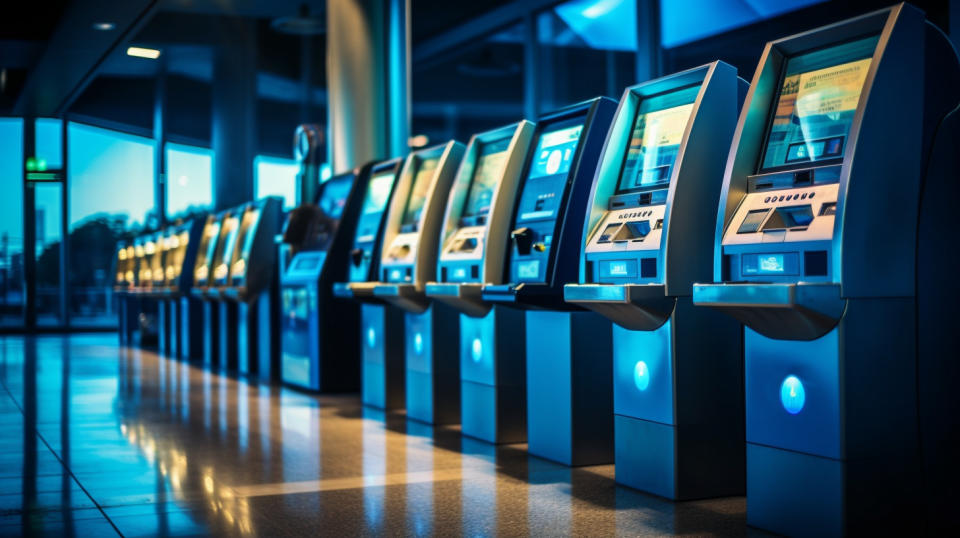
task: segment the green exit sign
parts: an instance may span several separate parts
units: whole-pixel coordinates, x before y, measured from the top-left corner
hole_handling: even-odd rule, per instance
[[[46,159],[35,157],[30,157],[26,160],[26,164],[25,164],[27,172],[41,172],[46,171],[47,167]]]

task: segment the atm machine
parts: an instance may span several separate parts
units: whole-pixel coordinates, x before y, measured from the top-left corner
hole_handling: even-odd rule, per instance
[[[412,152],[406,159],[386,215],[378,282],[372,284],[374,296],[404,311],[404,344],[401,350],[406,359],[434,365],[441,356],[453,361],[456,348],[457,315],[448,307],[431,303],[425,293],[426,283],[436,280],[437,258],[445,206],[456,171],[463,157],[465,146],[456,141]],[[386,365],[364,361],[364,389],[369,381],[385,379],[384,385],[396,384],[403,388],[405,382],[403,366],[391,373]],[[379,397],[375,390],[364,390],[364,402],[374,405]],[[371,348],[384,344],[382,339],[367,343]],[[401,406],[404,400],[403,393],[398,389],[395,393]],[[364,327],[365,332],[374,327]]]
[[[563,271],[557,271],[559,255],[563,260],[570,255],[562,237],[564,216],[576,211],[574,201],[584,199],[593,167],[615,107],[615,102],[605,98],[597,98],[542,116],[531,134],[530,149],[525,158],[502,231],[509,233],[511,243],[506,246],[500,276],[486,275],[478,299],[489,305],[488,313],[477,311],[461,318],[459,355],[460,367],[462,433],[492,443],[518,443],[527,440],[525,314],[522,309],[562,303],[562,291],[558,283]],[[459,286],[459,293],[476,293],[473,286]]]
[[[744,494],[744,455],[740,324],[715,312],[692,307],[692,283],[711,275],[715,207],[722,184],[724,167],[747,84],[728,63],[713,63],[634,86],[625,91],[597,169],[584,222],[579,283],[564,286],[565,301],[592,310],[613,322],[612,384],[613,458],[618,483],[676,500],[682,500]]]
[[[154,232],[140,238],[137,246],[138,262],[138,273],[137,284],[133,289],[136,299],[136,327],[138,331],[140,347],[153,347],[156,343],[157,332],[156,303],[153,295],[155,282],[153,275],[162,271],[161,267],[162,253],[162,236],[160,232]]]
[[[166,238],[166,254],[164,260],[164,271],[163,282],[158,287],[157,293],[158,301],[158,316],[162,320],[160,341],[167,344],[166,352],[174,357],[181,358],[187,356],[182,336],[184,332],[183,324],[184,319],[182,298],[190,291],[194,275],[190,269],[194,267],[206,219],[198,218],[172,227]]]
[[[727,162],[716,225],[713,282],[693,286],[693,303],[724,312],[746,325],[744,337],[746,432],[747,521],[750,525],[789,535],[936,534],[940,529],[932,519],[924,526],[924,509],[957,525],[954,503],[940,504],[956,494],[956,444],[927,434],[957,435],[956,358],[956,264],[945,266],[955,248],[946,243],[955,228],[957,185],[957,109],[960,98],[960,65],[948,39],[913,6],[901,5],[766,44]],[[926,340],[936,329],[943,341]]]
[[[279,319],[276,237],[280,231],[283,200],[272,195],[236,208],[236,226],[229,230],[219,263],[214,264],[214,282],[207,295],[219,297],[220,366],[244,374],[254,374],[264,382],[275,378],[279,367]]]
[[[237,226],[237,219],[229,209],[216,214],[208,215],[194,268],[194,282],[190,295],[199,303],[199,307],[193,310],[200,318],[190,325],[199,329],[199,331],[189,334],[191,358],[201,359],[203,364],[211,367],[217,364],[220,354],[219,309],[208,293],[214,284],[214,269],[222,264],[224,245]],[[203,345],[198,345],[197,336],[201,339]]]
[[[413,340],[407,344],[406,373],[407,416],[431,424],[454,424],[460,421],[460,379],[459,340],[450,336],[458,331],[456,312],[449,312],[449,306],[459,311],[460,324],[467,316],[484,317],[492,307],[480,299],[483,282],[502,283],[504,258],[509,236],[508,227],[523,166],[529,152],[534,128],[533,122],[523,121],[473,136],[468,145],[448,197],[440,244],[437,281],[426,283],[426,294],[434,300],[435,320],[427,314],[407,317],[407,335]],[[446,348],[428,348],[425,344],[436,342]]]
[[[316,391],[355,390],[359,383],[359,309],[355,302],[332,296],[332,284],[346,279],[348,261],[362,202],[370,180],[371,164],[350,172],[334,176],[321,185],[319,194],[310,205],[302,205],[292,213],[285,227],[284,241],[298,249],[281,276],[281,380],[285,383]]]
[[[361,313],[360,330],[356,337],[360,339],[360,356],[362,396],[363,403],[386,409],[403,407],[403,317],[400,310],[388,305],[373,296],[373,282],[377,282],[380,266],[380,254],[386,219],[386,208],[395,194],[399,176],[404,160],[397,158],[374,165],[369,174],[369,184],[364,195],[348,259],[345,263],[347,272],[345,281],[333,283],[334,297],[350,299],[360,303]],[[347,339],[351,335],[341,335]]]

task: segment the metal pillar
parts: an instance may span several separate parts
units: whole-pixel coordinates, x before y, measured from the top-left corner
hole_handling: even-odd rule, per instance
[[[654,78],[660,75],[662,67],[660,22],[660,0],[636,0],[637,18],[637,31],[636,76],[636,82],[643,82]]]
[[[159,226],[163,226],[166,222],[166,208],[167,168],[165,148],[166,142],[166,108],[167,86],[166,65],[165,56],[161,56],[155,88],[153,112],[154,164],[155,198],[155,206],[157,213]]]
[[[328,146],[329,158],[334,173],[342,173],[373,159],[405,155],[407,151],[410,125],[409,59],[410,55],[409,32],[409,0],[327,0],[327,76],[329,96]]]
[[[257,49],[256,21],[231,17],[221,19],[218,24],[218,45],[214,51],[212,118],[212,147],[217,159],[214,169],[214,199],[216,210],[236,206],[254,198],[253,160],[257,145],[257,75],[256,71]]]
[[[22,139],[23,161],[22,169],[23,193],[23,231],[24,237],[22,246],[25,294],[25,302],[24,323],[27,330],[35,328],[37,320],[36,295],[36,218],[34,184],[27,180],[26,162],[28,158],[33,157],[36,152],[36,138],[35,121],[33,117],[24,117],[22,125]]]

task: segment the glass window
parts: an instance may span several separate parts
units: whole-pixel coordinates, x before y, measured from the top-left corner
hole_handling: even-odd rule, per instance
[[[296,206],[297,176],[300,167],[294,160],[263,156],[257,156],[254,161],[254,187],[255,199],[260,199],[269,196],[281,196],[284,200],[284,209],[290,209]]]
[[[412,66],[412,147],[422,147],[444,143],[452,138],[466,142],[474,134],[516,122],[525,117],[524,100],[524,24],[518,23],[483,38],[478,39],[451,54],[444,54],[441,59]]]
[[[746,2],[739,0],[672,0],[661,3],[661,42],[664,48],[670,48],[737,28],[825,1],[826,0],[753,0]]]
[[[71,261],[70,266],[70,296],[68,300],[73,323],[79,325],[112,325],[116,321],[111,309],[112,273],[116,243],[131,232],[156,226],[154,168],[154,142],[150,139],[72,122],[68,127],[68,146],[69,224]]]
[[[623,88],[634,83],[636,76],[635,53],[637,42],[636,3],[632,0],[570,0],[537,15],[537,36],[539,64],[538,91],[538,113],[544,113],[571,104],[602,95],[619,98]]]
[[[62,121],[58,119],[41,118],[35,121],[35,156],[42,165],[48,170],[62,168]]]
[[[62,184],[58,182],[38,182],[34,185],[36,216],[36,300],[37,324],[43,326],[56,326],[63,323],[63,314],[60,308],[60,259],[62,251],[61,219],[62,209]],[[74,271],[86,264],[84,250],[78,250],[73,254],[81,260],[70,269]],[[113,251],[108,258],[112,263]]]
[[[22,189],[23,153],[22,141],[23,123],[21,119],[11,118],[0,118],[0,183],[3,187],[3,194],[0,198],[0,326],[23,324],[24,299],[23,246],[23,193]]]
[[[213,151],[209,149],[171,143],[167,143],[165,148],[167,169],[166,194],[166,207],[167,217],[172,220],[180,217],[211,209],[213,204]]]

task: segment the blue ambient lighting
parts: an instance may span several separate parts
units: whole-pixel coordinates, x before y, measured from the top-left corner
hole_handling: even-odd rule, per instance
[[[785,378],[781,386],[780,395],[781,402],[785,410],[789,413],[794,415],[799,413],[803,409],[805,402],[805,390],[803,384],[796,376],[791,375]]]
[[[374,348],[376,343],[376,333],[373,327],[369,327],[367,333],[367,343],[370,348]]]
[[[472,357],[475,362],[479,362],[482,358],[483,347],[482,342],[480,338],[475,338],[473,341],[471,351]]]
[[[650,381],[650,373],[647,364],[643,361],[638,361],[635,366],[634,371],[634,381],[636,386],[640,391],[644,391],[649,387]]]
[[[423,340],[421,332],[417,332],[414,337],[414,349],[416,354],[420,355],[423,351]]]

